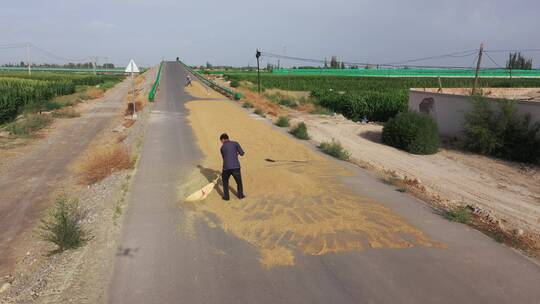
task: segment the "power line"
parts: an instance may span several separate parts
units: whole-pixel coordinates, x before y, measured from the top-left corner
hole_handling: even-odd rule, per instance
[[[484,52],[496,53],[507,52],[540,52],[540,49],[507,49],[505,50],[485,50]]]
[[[82,62],[90,60],[90,58],[80,59],[69,59],[55,54],[49,51],[39,47],[33,44],[30,44],[32,47],[38,50],[52,58],[63,61],[68,62]]]
[[[484,53],[488,59],[498,67],[500,68],[504,68],[504,67],[498,64],[488,53]]]
[[[455,58],[466,57],[477,54],[478,50],[479,49],[473,49],[475,50],[470,50],[452,53],[448,54],[433,56],[414,59],[398,62],[384,64],[387,65],[401,65],[407,63],[437,59],[441,59],[443,58],[450,57]]]
[[[471,67],[465,66],[444,66],[422,65],[416,65],[394,64],[391,63],[377,64],[366,62],[356,62],[342,61],[342,63],[348,66],[375,66],[397,68],[408,68],[412,67],[417,68],[433,68],[456,69],[471,69]],[[288,56],[266,52],[261,52],[263,56],[274,58],[287,59],[296,61],[313,63],[324,64],[324,60],[305,58],[300,57]],[[449,54],[429,57],[414,59],[409,60],[408,62],[424,60],[427,58],[431,59],[436,58],[441,58],[454,56],[465,57],[474,55],[478,50],[474,50],[474,54],[472,49],[467,51],[465,51]]]

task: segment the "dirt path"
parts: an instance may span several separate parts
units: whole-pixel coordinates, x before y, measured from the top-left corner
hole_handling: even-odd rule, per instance
[[[109,294],[109,303],[223,303],[396,303],[451,303],[534,302],[540,295],[536,282],[540,279],[540,268],[524,257],[463,225],[448,222],[409,195],[398,192],[352,165],[329,158],[227,100],[199,100],[188,95],[178,83],[188,73],[175,61],[164,66],[161,90],[156,107],[151,115],[131,193],[113,279]],[[247,154],[242,159],[247,198],[241,201],[233,197],[229,203],[221,201],[218,187],[204,202],[192,203],[182,201],[188,193],[208,183],[220,170],[218,135],[225,131],[242,144]],[[267,163],[265,157],[286,161],[281,163]]]
[[[91,102],[83,107],[82,117],[58,121],[47,136],[31,146],[24,149],[25,154],[12,156],[9,164],[2,167],[0,174],[0,232],[0,275],[5,275],[12,270],[17,256],[21,255],[25,247],[24,240],[24,233],[34,226],[50,202],[51,192],[55,190],[59,184],[71,174],[68,167],[71,162],[77,158],[98,133],[106,127],[113,120],[118,117],[119,110],[123,105],[124,98],[130,87],[128,79],[106,92],[105,96]]]

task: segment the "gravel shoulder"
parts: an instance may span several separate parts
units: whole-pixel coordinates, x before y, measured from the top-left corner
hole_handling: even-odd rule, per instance
[[[16,250],[10,251],[9,264],[2,264],[3,278],[10,285],[9,289],[0,295],[0,303],[100,303],[112,269],[112,261],[116,252],[115,244],[118,233],[125,204],[124,198],[129,188],[132,171],[119,171],[100,182],[87,187],[80,184],[74,165],[90,147],[106,143],[112,139],[121,138],[129,148],[132,154],[136,155],[141,143],[151,105],[145,108],[136,123],[127,129],[122,127],[125,104],[125,97],[130,88],[129,80],[116,86],[102,98],[87,106],[81,117],[56,123],[40,141],[31,145],[27,152],[14,160],[15,164],[9,166],[10,172],[15,169],[27,170],[29,161],[33,159],[37,164],[49,163],[48,170],[56,173],[53,177],[43,174],[39,177],[46,183],[33,185],[43,195],[28,201],[28,209],[32,209],[32,219],[26,222],[14,239],[17,245]],[[45,210],[50,206],[53,196],[62,192],[79,199],[79,204],[88,213],[84,224],[94,238],[82,248],[52,255],[47,254],[54,248],[42,240],[37,232],[37,225]],[[145,96],[155,80],[156,71],[153,69],[142,76],[138,84],[138,96]],[[68,155],[52,156],[47,147],[55,147],[55,152],[69,151]],[[12,199],[21,199],[19,192],[13,192]],[[61,161],[50,161],[59,157]],[[86,133],[80,133],[86,128]],[[2,207],[6,206],[2,200]]]

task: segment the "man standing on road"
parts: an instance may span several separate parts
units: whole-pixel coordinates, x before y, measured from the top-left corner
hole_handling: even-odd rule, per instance
[[[190,76],[188,75],[186,78],[186,86],[190,86],[192,85],[192,81]]]
[[[238,155],[243,156],[244,152],[241,147],[239,143],[229,140],[229,136],[224,132],[220,137],[222,145],[220,150],[222,155],[223,161],[222,181],[223,185],[223,200],[227,201],[230,199],[229,194],[229,179],[231,175],[232,175],[237,185],[237,194],[239,199],[243,199],[244,197],[240,166]]]

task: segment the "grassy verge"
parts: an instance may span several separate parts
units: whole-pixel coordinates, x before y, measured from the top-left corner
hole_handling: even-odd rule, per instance
[[[350,153],[344,149],[340,143],[340,142],[333,140],[330,142],[323,142],[317,147],[323,152],[340,160],[347,161],[351,160],[350,159]]]
[[[290,121],[288,117],[284,116],[281,116],[276,120],[275,125],[281,127],[289,127],[290,125]]]
[[[290,132],[292,135],[299,139],[306,140],[310,139],[310,137],[308,133],[306,124],[304,122],[300,122],[291,129]]]
[[[13,122],[8,124],[4,129],[13,135],[19,137],[29,137],[36,132],[50,125],[53,121],[53,116],[46,114],[29,114]]]
[[[258,108],[257,107],[254,111],[254,113],[262,117],[265,117],[265,114],[262,109]]]
[[[316,105],[314,109],[310,112],[310,114],[321,115],[333,115],[334,113],[334,112],[326,108],[319,105]]]
[[[444,217],[451,221],[466,224],[470,224],[472,216],[472,211],[470,207],[466,206],[458,206],[458,207],[448,210],[444,212]]]

